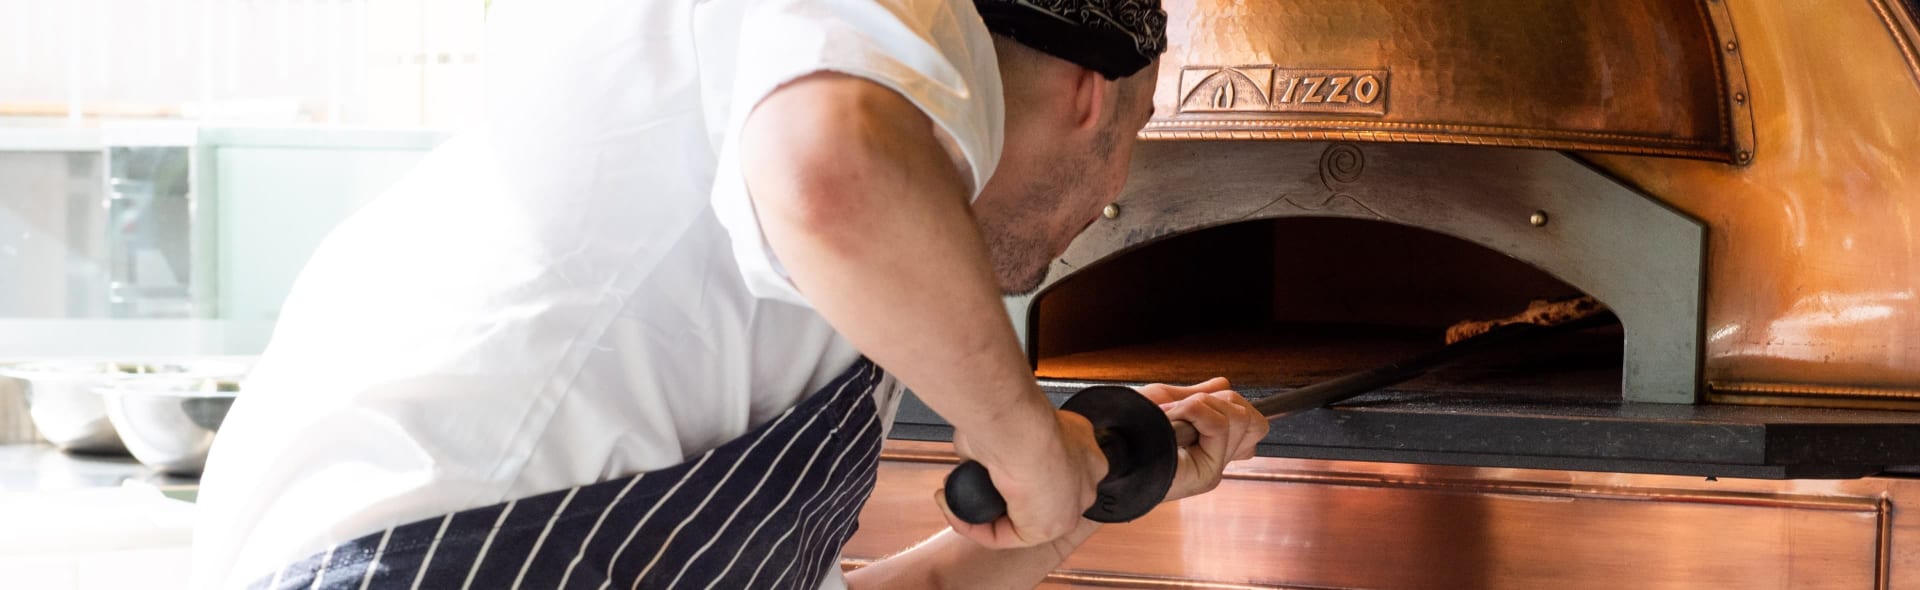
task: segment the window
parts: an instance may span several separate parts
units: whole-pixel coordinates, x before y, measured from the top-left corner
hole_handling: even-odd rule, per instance
[[[155,118],[348,125],[458,127],[478,112],[485,5],[481,0],[7,0],[0,0],[0,95],[0,117]]]
[[[0,0],[0,358],[75,354],[99,356],[256,353],[265,342],[291,283],[322,238],[361,205],[386,189],[453,130],[470,125],[481,114],[484,0]]]

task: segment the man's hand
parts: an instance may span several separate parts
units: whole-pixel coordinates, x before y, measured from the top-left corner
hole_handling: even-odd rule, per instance
[[[1165,501],[1172,501],[1211,491],[1219,484],[1226,466],[1230,461],[1251,458],[1258,442],[1270,431],[1268,421],[1244,397],[1231,390],[1227,378],[1215,378],[1192,386],[1182,387],[1158,384],[1139,387],[1140,393],[1166,409],[1169,420],[1183,420],[1192,425],[1198,435],[1196,443],[1179,450],[1179,462],[1175,480]]]
[[[989,543],[1006,520],[986,525],[967,525],[948,514],[951,530],[941,532],[912,549],[848,574],[850,588],[1024,588],[1033,586],[1099,529],[1100,524],[1076,517],[1077,525],[1063,536],[1049,544],[1013,549],[982,548],[980,534],[986,534]],[[1205,492],[1218,484],[1225,466],[1232,460],[1252,457],[1255,445],[1268,431],[1267,421],[1242,397],[1230,390],[1226,379],[1218,378],[1191,386],[1150,385],[1139,388],[1140,393],[1163,406],[1171,419],[1188,421],[1198,434],[1195,444],[1180,450],[1178,471],[1167,501],[1175,500]],[[1018,510],[1011,488],[1021,484],[1042,488],[1065,487],[1072,472],[1038,472],[1023,476],[1001,475],[1006,468],[989,465],[996,486],[1008,497],[1010,510]],[[1063,412],[1059,418],[1071,441],[1091,434],[1085,419]],[[1088,441],[1083,453],[1090,453],[1104,466],[1104,460]],[[1039,460],[1053,455],[1029,448],[1029,457]],[[1091,492],[1092,481],[1071,484]],[[935,501],[945,509],[943,493],[934,493]],[[972,445],[956,439],[964,455]],[[1091,474],[1095,482],[1103,475]]]
[[[1055,436],[1040,440],[1018,441],[977,441],[957,432],[955,439],[956,448],[961,455],[978,461],[988,469],[989,476],[1007,504],[1007,515],[989,523],[971,524],[957,518],[945,503],[944,494],[937,494],[940,508],[953,531],[987,548],[1002,549],[1033,546],[1059,538],[1079,526],[1082,514],[1096,499],[1095,486],[1106,474],[1108,467],[1104,456],[1095,441],[1091,425],[1086,418],[1071,412],[1055,410]]]

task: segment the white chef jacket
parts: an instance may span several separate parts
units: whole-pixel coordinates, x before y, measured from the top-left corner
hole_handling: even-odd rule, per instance
[[[930,117],[978,192],[1000,158],[1003,97],[991,41],[970,0],[495,1],[489,16],[487,124],[438,149],[405,179],[335,230],[312,257],[286,302],[276,332],[216,440],[202,484],[194,563],[196,587],[238,586],[339,542],[399,524],[679,463],[763,424],[839,374],[858,356],[793,288],[759,232],[738,166],[734,138],[751,106],[786,81],[824,69],[864,77],[900,92]],[[877,394],[889,419],[898,387]],[[836,571],[824,586],[844,585]]]

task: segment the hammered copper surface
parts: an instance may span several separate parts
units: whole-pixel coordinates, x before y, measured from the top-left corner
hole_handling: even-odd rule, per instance
[[[1704,147],[1709,130],[1710,89],[1697,84],[1709,61],[1692,50],[1713,34],[1730,36],[1712,49],[1725,58],[1727,98],[1752,114],[1729,119],[1737,141],[1742,120],[1754,135],[1747,165],[1589,152],[1586,160],[1708,225],[1704,370],[1712,399],[1750,403],[1915,407],[1920,399],[1920,63],[1913,12],[1890,0],[1651,2],[1240,2],[1193,0],[1169,3],[1172,48],[1164,61],[1157,103],[1163,115],[1146,137],[1513,143],[1450,127],[1497,117],[1502,129],[1610,129],[1634,140],[1581,147],[1594,152],[1618,152],[1643,138],[1680,138]],[[1382,70],[1387,77],[1385,116],[1374,120],[1349,113],[1259,113],[1179,112],[1195,96],[1232,107],[1263,97],[1242,86],[1279,70],[1241,69],[1203,89],[1189,68],[1208,64]],[[1447,131],[1436,136],[1415,127],[1383,134],[1357,131],[1417,115]],[[1722,21],[1727,32],[1702,33],[1700,20]],[[1218,92],[1227,78],[1235,82],[1232,93]],[[1239,131],[1188,134],[1201,128]]]
[[[1594,154],[1589,160],[1710,225],[1706,376],[1716,391],[1740,394],[1731,400],[1815,403],[1838,396],[1857,402],[1908,403],[1920,396],[1920,74],[1911,60],[1913,20],[1895,1],[1855,0],[1815,3],[1738,0],[1727,3],[1741,36],[1759,142],[1753,164],[1741,167],[1668,159]]]
[[[1751,145],[1744,100],[1738,54],[1719,50],[1735,36],[1715,28],[1718,0],[1573,0],[1556,2],[1365,0],[1291,0],[1287,1],[1177,0],[1168,2],[1170,51],[1162,58],[1156,118],[1146,130],[1147,137],[1396,141],[1478,144],[1659,154],[1736,161]]]
[[[1134,523],[1107,526],[1070,558],[1049,587],[1228,588],[1576,588],[1695,589],[1914,588],[1920,583],[1920,523],[1893,508],[1920,501],[1920,481],[1881,477],[1844,481],[1771,481],[1259,458],[1235,464],[1216,492],[1165,505]],[[943,528],[931,496],[950,466],[950,445],[893,441],[884,454],[878,486],[862,514],[862,526],[843,553],[854,564],[892,554]]]

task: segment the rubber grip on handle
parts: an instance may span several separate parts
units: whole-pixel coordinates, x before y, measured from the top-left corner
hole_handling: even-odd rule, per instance
[[[1086,388],[1068,399],[1059,409],[1084,416],[1093,428],[1093,437],[1108,467],[1106,475],[1096,486],[1096,499],[1081,515],[1093,521],[1107,523],[1130,521],[1147,513],[1165,498],[1177,470],[1176,430],[1159,406],[1129,387],[1105,385]],[[966,460],[949,473],[943,493],[949,509],[958,519],[971,524],[987,524],[1007,513],[1006,500],[995,487],[984,465]]]
[[[973,524],[983,524],[991,522],[1005,514],[1007,507],[1004,498],[993,485],[986,468],[978,462],[969,460],[962,463],[950,472],[945,481],[944,493],[949,510],[962,521]]]

